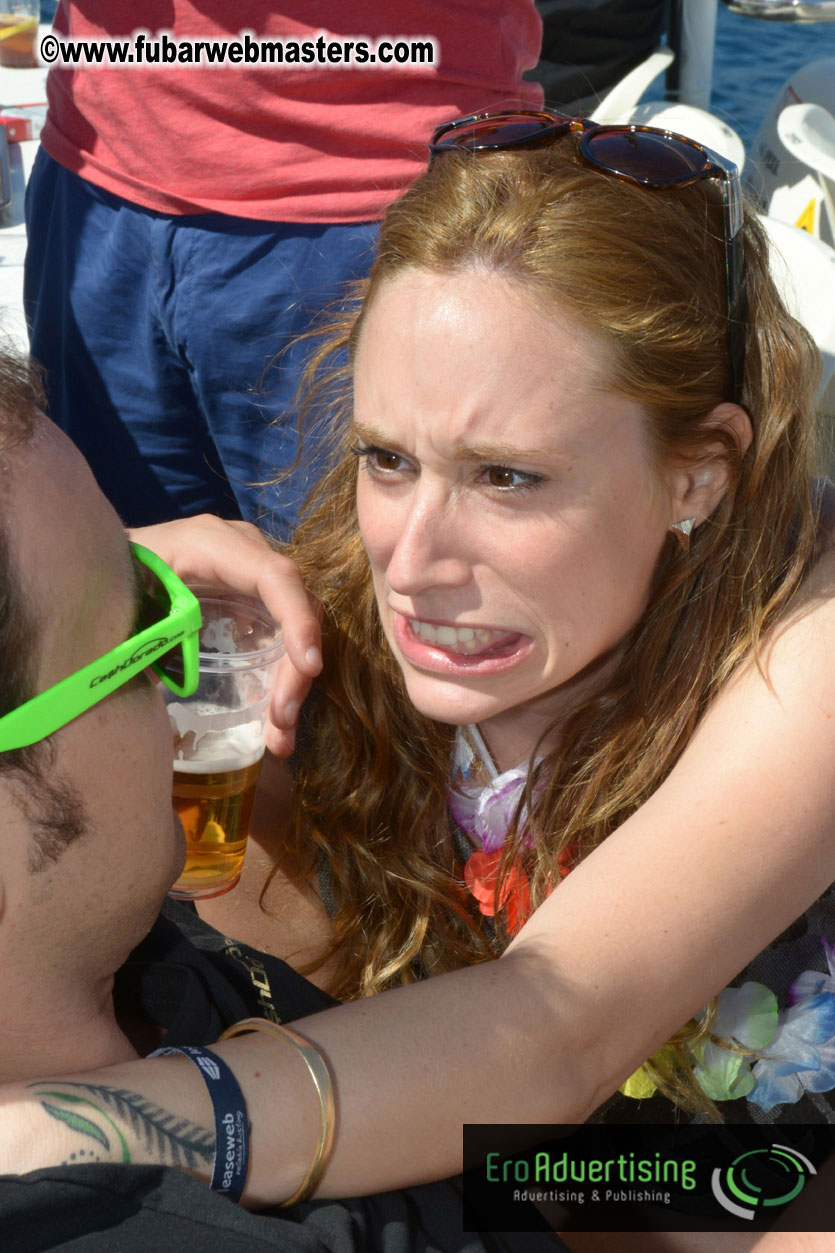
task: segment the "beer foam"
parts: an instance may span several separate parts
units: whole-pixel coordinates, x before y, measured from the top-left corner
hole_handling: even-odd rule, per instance
[[[167,713],[177,738],[184,738],[191,732],[196,741],[209,732],[233,732],[248,726],[255,720],[260,727],[261,714],[268,698],[265,696],[261,702],[243,709],[224,709],[210,701],[193,701],[185,703],[170,700],[167,704]]]
[[[243,769],[255,764],[261,759],[264,751],[263,746],[258,752],[245,757],[228,757],[208,758],[197,760],[187,760],[180,758],[175,758],[173,764],[175,771],[179,774],[220,774]]]
[[[241,712],[218,711],[216,707],[204,702],[195,702],[190,705],[170,703],[167,710],[175,733],[175,747],[174,766],[178,771],[197,773],[208,771],[217,772],[244,768],[257,762],[262,757],[264,750],[263,720],[260,716],[241,724]],[[261,712],[256,709],[247,712],[256,713]]]

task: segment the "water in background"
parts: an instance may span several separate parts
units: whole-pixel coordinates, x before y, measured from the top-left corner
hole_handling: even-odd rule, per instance
[[[748,149],[772,99],[789,76],[806,63],[824,57],[835,57],[835,22],[803,23],[778,22],[747,18],[731,12],[720,2],[718,12],[712,103],[711,110],[734,128]]]

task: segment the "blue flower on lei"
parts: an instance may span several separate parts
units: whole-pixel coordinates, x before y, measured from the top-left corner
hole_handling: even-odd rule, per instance
[[[714,1102],[744,1098],[766,1113],[779,1105],[797,1103],[807,1093],[820,1093],[835,1089],[835,946],[822,941],[829,971],[806,970],[790,986],[787,1008],[780,1012],[774,992],[753,980],[721,992],[710,1025],[710,1038],[690,1047],[694,1075],[706,1095]],[[621,1088],[626,1096],[638,1099],[651,1096],[656,1087],[645,1070],[640,1067]]]
[[[789,995],[789,1008],[781,1014],[778,1028],[763,1057],[752,1067],[756,1085],[748,1099],[766,1112],[779,1104],[797,1102],[807,1092],[825,1092],[835,1088],[835,949],[824,940],[829,973],[805,971],[792,984]]]

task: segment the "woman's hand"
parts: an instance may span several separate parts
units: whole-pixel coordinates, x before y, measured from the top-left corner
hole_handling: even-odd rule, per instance
[[[274,618],[281,623],[286,651],[279,665],[271,703],[267,731],[267,747],[276,756],[288,756],[294,751],[297,716],[315,675],[322,669],[321,636],[317,604],[305,588],[294,561],[274,551],[256,527],[241,521],[225,521],[208,514],[132,530],[130,537],[160,555],[183,579],[224,586],[260,598]]]

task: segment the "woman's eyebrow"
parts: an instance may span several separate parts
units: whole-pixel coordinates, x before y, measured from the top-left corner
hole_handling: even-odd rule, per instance
[[[402,446],[372,425],[353,421],[351,425],[351,435],[369,444],[393,449],[402,452]]]
[[[497,463],[501,464],[521,461],[532,462],[552,461],[555,455],[553,450],[549,451],[539,448],[527,448],[501,443],[488,442],[476,445],[461,445],[456,450],[455,457],[460,460]]]
[[[474,445],[462,444],[456,447],[454,454],[455,460],[502,464],[520,461],[531,462],[554,461],[556,452],[537,448],[525,448],[500,442],[487,442]],[[371,425],[356,422],[352,425],[354,435],[368,444],[378,446],[408,455],[407,451],[401,443]]]

